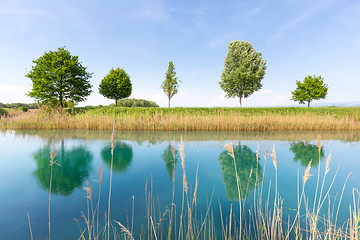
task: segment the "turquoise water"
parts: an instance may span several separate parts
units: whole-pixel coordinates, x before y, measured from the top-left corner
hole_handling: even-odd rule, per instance
[[[320,155],[320,164],[316,146],[318,133],[312,132],[289,132],[267,133],[239,132],[197,132],[193,133],[177,132],[118,132],[115,144],[111,204],[111,218],[121,222],[125,225],[131,216],[132,202],[134,197],[135,213],[135,232],[140,230],[141,225],[146,223],[145,214],[145,184],[152,181],[154,196],[163,211],[171,201],[173,185],[172,180],[175,176],[175,193],[176,203],[180,204],[182,188],[182,171],[179,152],[180,136],[184,136],[185,160],[187,179],[190,189],[194,188],[197,169],[199,182],[197,200],[198,212],[205,214],[207,203],[213,194],[212,208],[215,221],[220,221],[219,201],[224,215],[229,212],[231,203],[236,212],[238,194],[236,185],[233,160],[229,157],[223,146],[232,140],[234,146],[236,163],[241,184],[242,199],[250,196],[255,186],[254,176],[258,175],[267,190],[270,183],[274,186],[275,172],[271,157],[264,159],[265,149],[269,146],[269,155],[275,145],[277,158],[278,190],[284,201],[284,215],[292,214],[297,202],[297,175],[301,178],[311,158],[313,167],[320,165],[322,173],[326,159],[331,152],[329,179],[333,177],[338,169],[337,176],[330,194],[331,200],[338,199],[348,174],[351,173],[344,192],[338,221],[347,220],[349,206],[352,202],[352,190],[359,189],[360,179],[360,153],[359,132],[322,132],[322,149]],[[58,154],[55,159],[60,166],[54,164],[51,203],[51,231],[52,239],[79,239],[79,226],[74,219],[78,219],[82,224],[81,212],[87,212],[85,185],[86,178],[93,187],[95,201],[97,197],[98,187],[94,180],[98,179],[98,170],[102,166],[103,174],[100,210],[102,217],[107,208],[110,170],[111,132],[107,131],[10,131],[0,133],[0,239],[24,239],[30,237],[27,213],[29,213],[34,239],[48,239],[48,206],[50,171],[49,164],[52,141]],[[312,176],[307,183],[306,196],[314,196],[318,170],[314,167],[311,171]],[[175,161],[171,148],[174,142],[176,147]],[[259,162],[255,157],[259,146]],[[249,179],[250,171],[253,177]],[[329,186],[330,181],[324,186]]]

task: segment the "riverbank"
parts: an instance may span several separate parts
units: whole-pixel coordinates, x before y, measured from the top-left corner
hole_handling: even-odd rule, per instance
[[[292,130],[360,130],[360,107],[330,107],[314,108],[294,107],[288,108],[284,107],[278,108],[164,108],[115,108],[103,107],[101,108],[77,108],[61,112],[49,112],[37,110],[27,112],[23,114],[14,114],[9,117],[1,119],[0,124],[0,129],[81,129],[108,130],[112,129],[113,120],[116,119],[116,130],[141,130],[164,131],[269,131]]]

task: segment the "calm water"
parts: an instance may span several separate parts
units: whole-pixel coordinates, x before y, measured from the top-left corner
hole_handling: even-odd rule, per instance
[[[227,154],[223,146],[230,141],[234,143],[238,172],[243,187],[248,185],[247,197],[251,195],[254,187],[254,181],[248,179],[251,170],[263,180],[265,186],[269,186],[270,182],[274,183],[275,173],[270,156],[265,163],[264,155],[267,145],[270,151],[275,144],[278,165],[278,186],[280,194],[284,200],[284,214],[292,214],[291,208],[296,208],[297,173],[301,177],[311,158],[313,167],[319,164],[316,142],[317,132],[281,132],[277,133],[227,132],[220,133],[208,132],[185,133],[179,132],[118,132],[115,144],[111,218],[126,224],[128,214],[130,218],[133,195],[135,204],[135,229],[139,229],[141,224],[145,224],[145,183],[150,183],[152,178],[154,195],[163,210],[171,201],[172,178],[175,174],[176,197],[181,198],[182,172],[178,148],[181,135],[184,140],[187,176],[190,188],[194,188],[197,165],[199,182],[198,195],[198,212],[206,212],[206,203],[213,193],[212,207],[215,219],[219,216],[219,201],[225,214],[233,203],[236,209],[237,194],[233,161]],[[85,185],[85,178],[89,180],[94,189],[94,195],[97,196],[98,189],[95,181],[98,177],[98,170],[102,165],[103,173],[103,183],[101,191],[101,213],[106,212],[109,182],[111,131],[9,131],[0,133],[0,239],[24,239],[30,237],[27,216],[29,212],[34,239],[46,239],[48,235],[48,199],[50,174],[49,163],[49,154],[53,140],[58,154],[56,158],[61,167],[54,166],[52,189],[51,209],[52,239],[78,239],[79,229],[74,217],[81,222],[81,211],[87,212],[85,193],[82,189]],[[330,152],[332,157],[330,167],[329,180],[339,168],[330,197],[338,199],[347,176],[352,173],[346,186],[340,212],[340,220],[347,220],[349,205],[352,201],[352,189],[360,189],[360,132],[322,132],[322,146],[320,165],[323,167]],[[317,169],[311,169],[312,176],[307,184],[306,192],[307,196],[313,196],[317,177]],[[174,140],[177,149],[175,162],[172,157],[171,148]],[[257,169],[256,153],[258,146],[260,151],[259,164]],[[266,169],[265,176],[261,173]]]

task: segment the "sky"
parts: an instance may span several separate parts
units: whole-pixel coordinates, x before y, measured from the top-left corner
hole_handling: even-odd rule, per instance
[[[50,50],[54,51],[63,46],[73,55],[78,56],[80,61],[93,75],[90,80],[93,92],[80,106],[91,105],[107,105],[114,102],[98,94],[98,87],[101,81],[109,72],[111,68],[122,68],[129,74],[133,89],[130,98],[139,98],[154,101],[163,107],[167,106],[167,98],[160,86],[164,80],[169,61],[173,61],[178,77],[181,81],[178,93],[171,100],[171,106],[188,107],[239,107],[239,98],[227,98],[219,86],[228,44],[235,40],[249,41],[267,62],[266,73],[262,81],[263,88],[244,100],[243,107],[298,106],[291,98],[291,93],[296,87],[296,80],[302,80],[308,75],[321,75],[329,87],[328,94],[325,100],[314,101],[326,104],[360,102],[360,80],[359,75],[360,57],[360,0],[274,0],[142,0],[64,0],[60,1],[42,0],[0,0],[0,103],[22,102],[29,103],[35,101],[25,94],[31,90],[31,79],[24,77],[31,69],[34,60]]]

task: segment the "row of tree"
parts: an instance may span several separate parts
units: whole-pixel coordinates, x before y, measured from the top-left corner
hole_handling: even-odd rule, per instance
[[[26,76],[32,80],[32,89],[27,95],[34,98],[41,103],[50,103],[57,102],[61,108],[65,107],[65,103],[71,101],[77,103],[85,100],[91,93],[92,86],[89,81],[92,76],[79,61],[77,56],[72,56],[69,51],[62,47],[55,51],[45,52],[44,55],[33,61],[34,65],[31,70]],[[262,53],[256,51],[249,42],[239,41],[232,41],[228,47],[228,52],[225,58],[224,65],[224,69],[221,76],[220,86],[226,93],[226,97],[231,98],[239,97],[240,108],[242,105],[242,100],[248,97],[261,88],[266,68],[266,62],[262,57]],[[130,80],[130,76],[122,68],[110,69],[109,74],[102,79],[99,88],[99,93],[107,98],[115,100],[115,104],[117,107],[118,100],[129,97],[132,91],[132,84]],[[292,93],[292,100],[299,102],[301,104],[307,102],[309,107],[312,101],[325,98],[327,94],[328,86],[323,81],[321,76],[312,76],[308,75],[303,82],[297,81],[297,87]],[[168,70],[165,75],[165,79],[161,86],[168,99],[168,105],[170,108],[170,102],[173,96],[178,93],[180,79],[176,75],[174,64],[170,60]]]

